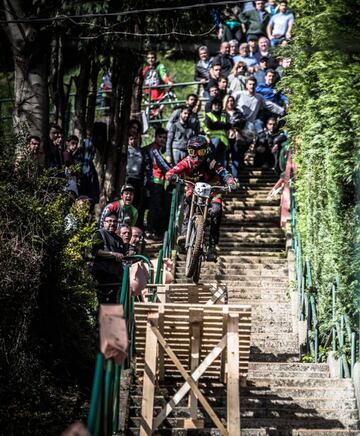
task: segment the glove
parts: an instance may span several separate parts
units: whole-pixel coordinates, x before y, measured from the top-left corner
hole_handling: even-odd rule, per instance
[[[237,185],[236,178],[235,180],[232,176],[228,176],[225,181],[227,186],[228,186],[230,191],[233,191],[237,190]]]
[[[168,179],[169,183],[177,184],[176,183],[178,182],[179,178],[180,177],[176,174],[174,174]]]

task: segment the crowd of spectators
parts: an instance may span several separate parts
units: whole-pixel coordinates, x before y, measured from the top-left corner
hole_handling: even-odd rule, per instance
[[[99,302],[113,301],[118,292],[124,257],[142,252],[143,240],[161,241],[168,224],[171,194],[168,188],[169,175],[178,174],[183,166],[189,172],[193,164],[188,159],[190,141],[195,143],[194,151],[199,144],[195,139],[199,134],[206,138],[208,151],[215,163],[211,164],[226,181],[240,176],[243,166],[248,165],[247,156],[252,155],[254,166],[279,171],[279,155],[282,145],[288,139],[281,128],[289,103],[287,98],[278,88],[291,63],[291,58],[280,58],[274,55],[274,47],[290,41],[294,18],[286,2],[256,0],[255,2],[244,2],[239,6],[228,7],[214,15],[218,26],[219,48],[217,53],[211,53],[206,45],[199,46],[194,78],[198,84],[195,93],[189,93],[184,104],[174,108],[165,127],[159,126],[155,129],[153,141],[145,145],[142,123],[137,120],[130,120],[128,131],[126,178],[118,197],[104,206],[100,214],[94,245],[95,259],[93,273],[99,284]],[[65,137],[61,126],[52,124],[44,147],[47,167],[58,171],[58,176],[66,179],[66,191],[74,197],[76,207],[81,207],[86,202],[94,204],[99,203],[99,182],[94,163],[95,149],[93,139],[88,131],[81,143],[76,135]],[[146,62],[139,75],[143,88],[143,94],[156,102],[163,98],[165,90],[156,86],[165,84],[171,86],[173,82],[164,64],[158,62],[156,52],[150,51],[146,57]],[[30,136],[24,151],[18,155],[17,161],[37,155],[40,149],[40,137]],[[65,232],[70,235],[76,228],[76,220],[70,212],[65,221]]]

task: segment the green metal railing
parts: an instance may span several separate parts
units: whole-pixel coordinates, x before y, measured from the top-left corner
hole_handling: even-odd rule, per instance
[[[183,194],[183,190],[181,185],[178,183],[174,189],[173,188],[172,195],[170,213],[168,228],[164,235],[162,248],[160,249],[158,257],[158,262],[155,277],[155,283],[157,284],[162,283],[163,279],[163,258],[172,258],[172,253],[174,249],[179,229],[179,223],[180,205]],[[156,295],[153,294],[152,301],[156,301]]]
[[[103,353],[99,352],[97,356],[96,361],[89,412],[87,423],[87,428],[92,436],[108,436],[119,431],[120,387],[121,371],[129,368],[135,352],[135,330],[134,307],[134,297],[131,293],[130,288],[130,267],[133,261],[141,260],[148,264],[149,268],[149,283],[153,283],[153,270],[151,262],[146,256],[140,255],[125,257],[122,285],[119,300],[119,304],[123,305],[124,317],[127,326],[128,340],[128,358],[120,365],[115,364],[114,359],[109,359],[105,360]]]
[[[311,261],[303,258],[302,250],[301,239],[297,224],[297,210],[296,195],[293,188],[291,188],[291,216],[292,246],[295,256],[295,264],[296,282],[299,299],[298,318],[301,321],[306,321],[306,352],[312,355],[314,362],[319,362],[319,354],[320,346],[325,350],[329,349],[331,341],[331,348],[339,360],[339,378],[344,378],[353,377],[357,354],[359,351],[359,341],[358,335],[352,328],[350,320],[347,314],[340,313],[337,307],[337,292],[339,288],[339,281],[337,278],[330,284],[329,289],[332,300],[332,322],[328,331],[320,332],[320,326],[317,314],[317,290],[313,282]]]

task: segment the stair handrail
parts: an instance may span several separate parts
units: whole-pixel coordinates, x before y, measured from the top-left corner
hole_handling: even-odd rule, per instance
[[[158,262],[155,275],[155,283],[159,284],[163,282],[163,276],[164,272],[163,267],[163,258],[173,258],[173,252],[178,234],[179,228],[179,208],[183,193],[181,185],[177,184],[172,191],[171,198],[171,202],[169,220],[168,227],[164,234],[163,243],[162,247],[159,252],[158,258]],[[156,301],[156,288],[153,295],[152,301]]]
[[[97,354],[93,381],[87,425],[88,430],[92,436],[109,436],[119,431],[119,423],[120,385],[121,371],[130,367],[130,363],[135,355],[135,327],[134,304],[134,297],[131,293],[130,286],[130,267],[133,262],[141,260],[147,263],[149,269],[148,284],[153,283],[153,269],[151,261],[147,256],[141,255],[125,256],[123,264],[124,265],[122,283],[119,299],[119,304],[123,306],[124,318],[126,322],[128,339],[128,356],[122,364],[116,364],[113,358],[107,359],[101,351]]]
[[[292,239],[292,247],[294,251],[295,259],[295,274],[298,296],[298,319],[301,321],[306,321],[306,352],[311,354],[316,364],[319,360],[319,356],[320,344],[325,348],[330,336],[332,340],[332,352],[338,357],[339,363],[339,378],[346,378],[353,377],[357,351],[359,348],[359,336],[353,329],[348,315],[339,311],[337,307],[337,291],[339,287],[339,279],[335,278],[331,284],[332,304],[332,322],[330,325],[328,334],[323,335],[325,340],[320,341],[320,327],[317,315],[317,290],[313,283],[312,274],[312,265],[311,260],[307,259],[303,260],[301,239],[297,224],[297,206],[295,189],[292,183],[290,189],[290,216]]]

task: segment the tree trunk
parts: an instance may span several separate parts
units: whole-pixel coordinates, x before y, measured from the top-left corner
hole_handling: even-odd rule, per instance
[[[76,90],[75,104],[74,125],[74,134],[78,136],[81,143],[86,133],[86,111],[88,92],[90,76],[91,58],[89,50],[86,50],[83,54],[79,75],[75,78]]]
[[[48,93],[48,68],[49,42],[50,38],[43,33],[36,30],[27,23],[8,23],[8,30],[7,34],[11,44],[14,60],[14,69],[15,73],[14,84],[15,105],[13,115],[13,124],[15,132],[21,134],[31,133],[40,136],[43,140],[47,137],[49,104]],[[22,6],[20,1],[13,0],[10,5],[9,0],[4,0],[5,17],[9,20],[14,20],[15,18],[25,16]]]
[[[55,112],[53,120],[56,124],[60,125],[65,130],[65,124],[66,102],[64,87],[64,70],[63,49],[63,45],[62,38],[59,34],[52,40],[51,51],[51,75],[50,79],[51,85],[51,91],[54,107],[55,105]]]
[[[95,118],[96,105],[97,93],[97,81],[100,68],[100,65],[96,58],[91,62],[90,83],[90,93],[88,97],[88,103],[86,117],[86,129],[92,134],[93,130],[93,126]]]

